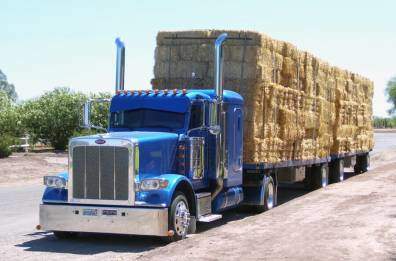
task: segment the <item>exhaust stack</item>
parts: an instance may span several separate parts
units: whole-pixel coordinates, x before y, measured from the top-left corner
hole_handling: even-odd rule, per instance
[[[116,81],[115,90],[116,92],[122,90],[124,90],[125,66],[125,48],[124,44],[121,40],[120,38],[116,38],[115,43],[117,47],[116,62]]]
[[[214,74],[215,84],[215,93],[219,103],[221,103],[223,99],[223,50],[222,46],[224,41],[226,41],[228,34],[224,33],[219,36],[218,37],[215,42],[215,70]]]
[[[215,87],[214,92],[217,100],[215,108],[217,117],[216,118],[216,126],[220,129],[216,137],[216,186],[214,190],[211,194],[212,202],[216,197],[224,188],[223,179],[228,177],[228,173],[227,169],[225,165],[225,143],[224,130],[225,118],[223,112],[223,42],[227,39],[228,35],[226,32],[218,36],[215,42],[215,60],[214,83]]]

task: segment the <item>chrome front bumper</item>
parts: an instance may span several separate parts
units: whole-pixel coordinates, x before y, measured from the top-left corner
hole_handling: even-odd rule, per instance
[[[42,230],[51,231],[93,232],[102,233],[127,234],[139,235],[168,236],[168,208],[132,208],[110,207],[86,206],[66,205],[40,204],[40,225]]]

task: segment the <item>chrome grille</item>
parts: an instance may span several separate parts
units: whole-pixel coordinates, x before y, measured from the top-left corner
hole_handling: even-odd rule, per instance
[[[116,200],[128,200],[128,184],[129,162],[129,153],[128,148],[113,146],[78,146],[73,148],[72,155],[72,192],[73,198],[78,199]]]

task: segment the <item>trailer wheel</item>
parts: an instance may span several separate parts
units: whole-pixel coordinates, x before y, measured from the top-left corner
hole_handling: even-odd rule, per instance
[[[306,184],[309,189],[316,189],[323,188],[327,186],[329,182],[329,169],[327,164],[322,164],[318,166],[314,166],[307,168],[306,175]]]
[[[53,231],[54,236],[58,239],[69,239],[73,238],[77,236],[77,232],[58,231]]]
[[[370,163],[369,153],[367,153],[365,154],[356,156],[356,163],[354,167],[354,170],[355,174],[360,174],[368,171],[368,167]]]
[[[173,235],[170,235],[167,239],[168,242],[176,241],[182,239],[187,235],[190,225],[190,214],[189,210],[188,201],[185,195],[181,192],[176,192],[175,196],[169,209],[168,217],[169,231],[172,231]]]
[[[330,164],[330,179],[332,183],[342,182],[344,179],[344,161],[343,159],[339,159],[337,160],[336,160]]]
[[[265,210],[269,210],[273,208],[275,205],[275,197],[276,199],[275,190],[275,186],[272,177],[269,177],[267,182],[266,183],[265,191],[264,204]]]

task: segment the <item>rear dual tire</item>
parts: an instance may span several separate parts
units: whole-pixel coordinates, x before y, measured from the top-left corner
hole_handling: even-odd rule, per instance
[[[314,166],[310,167],[306,169],[306,185],[309,189],[313,189],[313,190],[326,187],[329,183],[329,168],[327,164],[320,164],[322,165]]]
[[[263,205],[258,205],[254,206],[254,210],[258,213],[261,213],[268,210],[272,209],[276,204],[276,190],[274,182],[272,178],[273,177],[266,177],[268,178],[264,179],[265,184],[264,185],[264,200]]]
[[[354,167],[354,173],[356,174],[360,174],[368,171],[368,168],[370,164],[370,157],[368,153],[364,153],[366,154],[358,155],[356,157],[356,163]]]
[[[343,159],[340,159],[336,160],[330,164],[330,179],[331,183],[335,183],[342,182],[344,179],[344,161]]]

